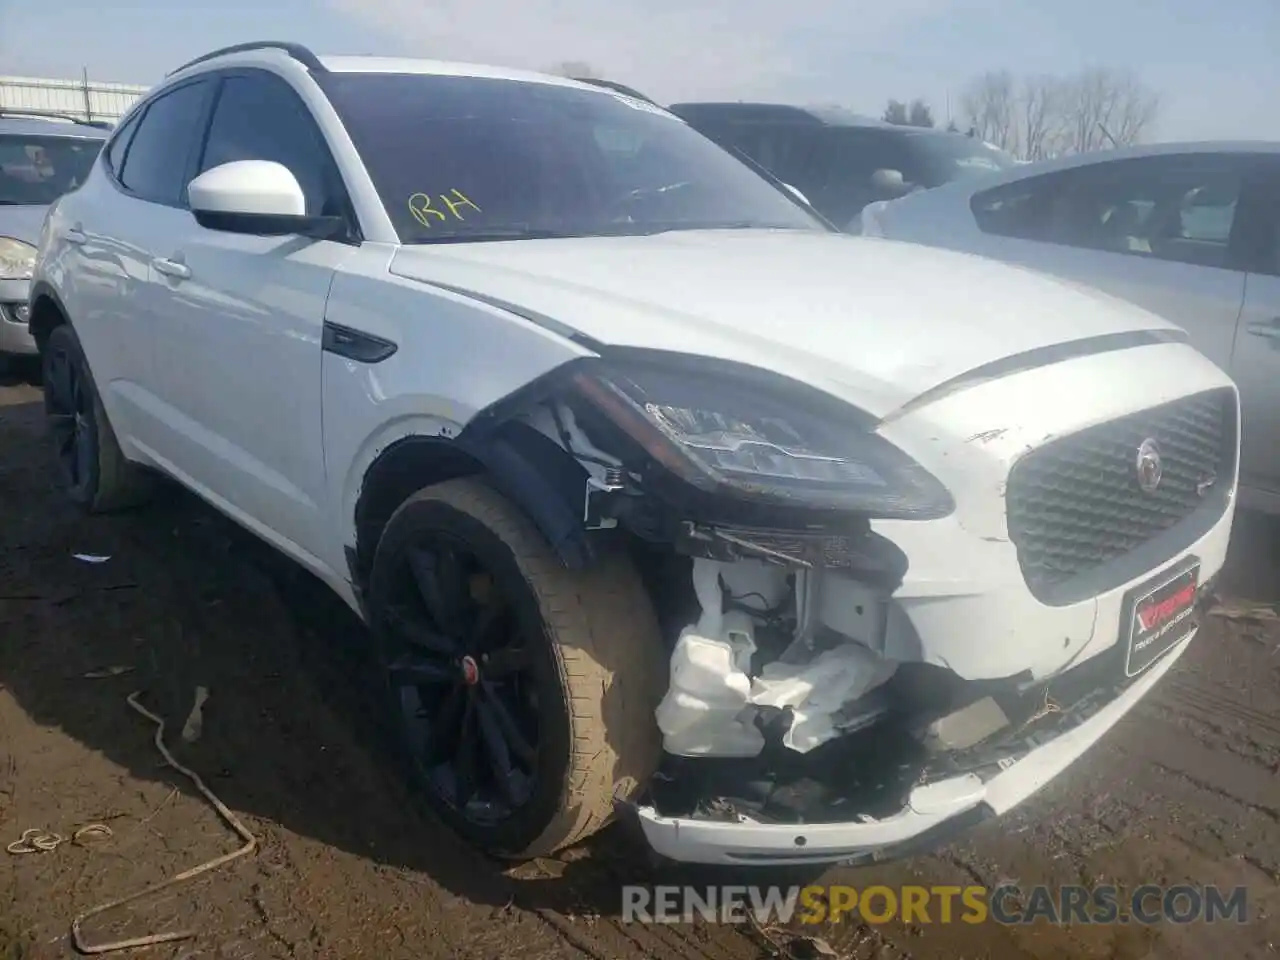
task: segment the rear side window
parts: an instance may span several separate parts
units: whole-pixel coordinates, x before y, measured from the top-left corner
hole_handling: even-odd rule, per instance
[[[101,140],[43,135],[0,134],[0,205],[48,205],[65,193],[75,189],[84,182],[102,146]]]
[[[1023,240],[1048,240],[1048,205],[1053,196],[1066,188],[1065,175],[1047,175],[1017,181],[977,193],[971,199],[971,209],[977,226],[983,233]]]
[[[337,171],[323,138],[302,101],[283,80],[264,74],[228,76],[224,81],[216,103],[199,172],[230,162],[244,160],[265,160],[280,163],[293,173],[303,190],[308,215],[342,215],[344,210]]]
[[[124,126],[120,128],[111,140],[106,152],[106,162],[110,170],[118,177],[122,169],[128,146],[133,136],[136,132],[141,114],[135,114]]]
[[[1231,266],[1229,251],[1243,179],[1241,163],[1231,156],[1205,154],[1105,162],[1000,188],[974,197],[973,208],[979,227],[986,232],[1050,242],[1080,248],[1225,269]]]
[[[172,206],[183,206],[188,163],[198,136],[211,86],[209,82],[201,80],[180,87],[160,96],[149,104],[128,147],[119,179],[125,188],[141,199]]]

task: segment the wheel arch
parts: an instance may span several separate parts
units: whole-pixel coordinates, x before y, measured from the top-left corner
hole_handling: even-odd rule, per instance
[[[45,281],[37,281],[32,287],[29,298],[31,306],[28,328],[36,342],[38,347],[42,351],[50,333],[57,326],[71,323],[69,314],[56,290]]]
[[[509,421],[473,435],[467,430],[455,437],[411,432],[387,444],[374,458],[362,476],[353,511],[354,547],[349,546],[347,560],[354,583],[364,588],[378,541],[392,513],[412,494],[425,487],[468,476],[482,476],[527,515],[567,568],[578,569],[589,563],[594,555],[582,521],[586,470],[557,443],[533,427],[518,421]]]

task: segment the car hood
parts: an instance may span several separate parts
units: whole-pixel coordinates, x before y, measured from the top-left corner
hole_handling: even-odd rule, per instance
[[[0,205],[0,236],[9,237],[33,245],[37,245],[42,225],[49,207],[42,204],[23,204],[21,205]]]
[[[807,382],[882,418],[929,390],[1002,358],[1070,342],[1141,330],[1178,330],[1173,325],[1134,306],[1087,293],[1035,272],[965,254],[891,241],[825,233],[726,230],[672,232],[648,236],[402,246],[390,265],[392,274],[453,290],[504,307],[540,323],[585,336],[605,346],[644,348],[712,357],[768,369]]]

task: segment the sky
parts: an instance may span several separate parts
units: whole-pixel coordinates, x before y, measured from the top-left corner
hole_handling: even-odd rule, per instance
[[[888,99],[925,98],[941,122],[951,113],[962,123],[961,94],[966,82],[983,71],[1006,68],[1016,75],[1067,74],[1093,67],[1131,69],[1161,95],[1161,114],[1148,139],[1280,139],[1280,2],[1276,0],[870,0],[226,0],[217,4],[178,0],[0,0],[0,75],[78,77],[86,69],[91,79],[152,85],[180,63],[219,46],[251,39],[292,39],[318,52],[417,56],[546,69],[565,61],[588,62],[598,73],[636,87],[661,103],[695,99],[748,99],[840,105],[879,115]]]

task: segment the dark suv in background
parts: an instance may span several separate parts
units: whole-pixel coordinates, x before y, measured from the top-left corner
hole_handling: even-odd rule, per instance
[[[775,103],[679,103],[667,107],[709,138],[750,158],[781,180],[799,189],[819,212],[840,228],[856,230],[861,209],[871,202],[894,199],[917,189],[928,189],[958,179],[1002,170],[1017,163],[1012,156],[975,138],[963,134],[927,128],[894,125],[836,108],[803,108]]]

